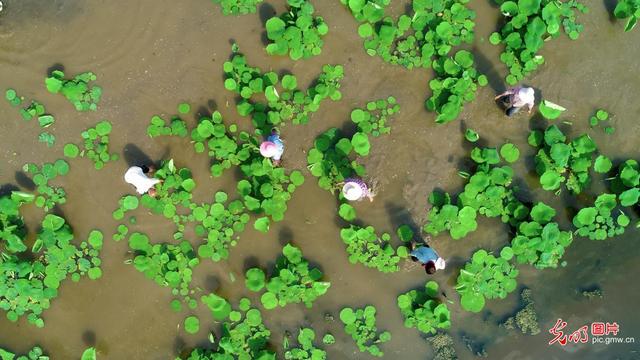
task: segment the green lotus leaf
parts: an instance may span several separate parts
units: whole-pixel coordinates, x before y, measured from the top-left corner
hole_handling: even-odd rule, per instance
[[[539,105],[539,109],[541,113],[546,119],[553,120],[557,119],[562,113],[562,112],[566,111],[566,108],[551,102],[547,100],[543,100]]]

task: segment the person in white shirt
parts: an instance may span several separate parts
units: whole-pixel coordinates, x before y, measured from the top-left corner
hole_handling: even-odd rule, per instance
[[[137,192],[141,195],[147,193],[152,197],[156,196],[156,192],[155,185],[161,182],[161,180],[152,177],[148,177],[147,174],[151,175],[153,173],[153,169],[149,167],[145,166],[140,167],[138,166],[131,166],[126,172],[124,176],[125,181],[135,187]]]
[[[503,101],[507,107],[505,111],[507,116],[511,116],[515,114],[522,108],[526,106],[528,107],[528,112],[531,113],[535,103],[535,92],[533,88],[529,87],[523,87],[519,86],[514,88],[509,89],[503,93],[495,97],[495,101]]]

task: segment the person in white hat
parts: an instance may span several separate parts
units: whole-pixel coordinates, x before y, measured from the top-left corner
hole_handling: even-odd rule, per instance
[[[260,152],[263,157],[267,158],[271,158],[274,165],[277,166],[280,164],[280,161],[284,151],[284,143],[280,138],[277,132],[274,130],[267,140],[261,143],[260,148]]]
[[[141,195],[147,193],[154,198],[156,196],[156,192],[155,185],[161,182],[161,180],[153,177],[148,177],[147,174],[151,174],[153,171],[152,167],[148,167],[143,165],[142,167],[137,166],[133,166],[129,168],[126,172],[124,176],[125,182],[135,186],[137,192]]]
[[[352,201],[358,201],[362,200],[366,197],[372,202],[374,195],[368,187],[362,180],[354,178],[349,178],[345,180],[342,189],[342,194],[347,200]]]
[[[535,92],[533,88],[529,87],[521,87],[520,86],[513,88],[509,89],[503,93],[495,97],[495,101],[503,101],[507,107],[505,111],[507,116],[511,116],[515,114],[522,108],[526,106],[528,107],[528,112],[531,113],[533,108],[535,104]]]

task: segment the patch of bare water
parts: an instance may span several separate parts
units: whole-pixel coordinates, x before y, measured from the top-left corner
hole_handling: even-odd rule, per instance
[[[123,159],[96,172],[87,159],[71,160],[72,173],[58,182],[68,193],[68,203],[60,208],[81,239],[96,227],[110,236],[117,223],[110,217],[119,197],[132,190],[120,180],[129,163],[170,158],[193,170],[197,183],[196,201],[208,201],[216,190],[233,188],[233,178],[211,181],[208,175],[208,160],[203,156],[194,156],[186,139],[149,139],[146,134],[147,123],[153,114],[175,114],[178,102],[187,101],[202,114],[218,108],[228,122],[248,123],[234,112],[234,96],[223,89],[222,63],[230,56],[230,43],[236,41],[253,66],[298,74],[301,84],[310,83],[326,63],[344,64],[343,99],[337,103],[325,102],[307,126],[286,126],[282,137],[287,140],[286,167],[304,168],[313,139],[329,127],[347,125],[351,109],[373,99],[395,96],[402,108],[392,125],[392,134],[375,140],[366,163],[371,180],[377,183],[377,201],[355,206],[364,221],[383,231],[394,231],[401,222],[422,226],[426,217],[428,193],[437,188],[457,192],[463,182],[457,175],[469,151],[460,129],[474,127],[488,144],[497,145],[507,140],[516,143],[528,158],[534,154],[526,144],[526,132],[537,123],[525,116],[507,120],[491,102],[495,92],[503,90],[504,66],[498,61],[499,49],[487,43],[489,34],[496,28],[497,12],[485,1],[471,4],[478,13],[476,42],[471,46],[492,85],[479,91],[477,100],[467,106],[460,120],[442,127],[433,123],[434,116],[423,109],[431,73],[423,70],[406,71],[365,55],[355,22],[338,1],[315,1],[316,9],[330,25],[322,55],[304,62],[267,56],[263,50],[263,20],[283,6],[262,4],[259,14],[225,18],[210,1],[53,1],[6,1],[0,17],[0,85],[42,102],[57,118],[52,130],[59,140],[51,151],[37,141],[37,124],[23,122],[9,104],[0,100],[0,158],[0,184],[24,185],[19,172],[23,163],[55,161],[66,142],[79,142],[79,132],[105,118],[113,122],[112,149],[121,153]],[[484,347],[490,359],[563,359],[638,358],[638,345],[586,345],[575,347],[548,346],[548,330],[560,316],[574,329],[593,321],[618,321],[624,337],[640,335],[640,319],[634,308],[640,288],[629,276],[638,273],[636,230],[630,228],[625,236],[601,243],[577,238],[567,252],[565,268],[537,271],[522,268],[519,283],[532,289],[543,333],[533,337],[510,334],[495,325],[517,308],[517,291],[504,300],[493,300],[481,315],[461,311],[454,288],[457,271],[478,247],[498,249],[509,241],[508,229],[497,221],[482,221],[477,232],[458,242],[443,236],[433,239],[433,246],[450,260],[447,270],[434,276],[452,302],[453,334],[460,359],[474,358],[462,338],[470,338],[477,350]],[[265,236],[249,229],[243,233],[228,262],[205,262],[197,269],[194,282],[205,291],[216,291],[234,301],[247,294],[242,277],[248,264],[272,265],[283,244],[290,241],[302,248],[305,256],[323,269],[333,286],[311,309],[293,305],[263,313],[275,347],[281,347],[283,331],[311,324],[320,334],[330,330],[339,341],[326,349],[330,359],[365,358],[343,332],[339,321],[324,321],[325,312],[336,316],[342,307],[372,304],[378,308],[378,328],[391,331],[393,340],[382,345],[387,357],[400,359],[429,358],[431,349],[416,330],[405,328],[395,300],[398,294],[423,285],[427,277],[421,269],[409,266],[390,276],[349,262],[341,242],[334,198],[309,177],[290,202],[286,218]],[[170,290],[161,288],[124,262],[128,257],[126,242],[106,241],[103,253],[103,279],[65,284],[45,316],[46,328],[37,329],[23,321],[16,324],[0,319],[0,345],[22,352],[39,343],[56,359],[76,358],[87,345],[97,345],[102,359],[168,359],[193,346],[207,344],[206,331],[219,328],[209,321],[195,337],[178,328],[186,314],[169,310]],[[601,2],[589,2],[591,13],[580,18],[586,30],[577,42],[560,38],[547,43],[542,51],[548,63],[526,81],[548,98],[567,107],[573,135],[588,131],[597,141],[602,152],[614,158],[637,158],[638,104],[634,96],[640,89],[637,66],[640,53],[639,32],[623,33],[621,23],[612,23]],[[61,63],[70,74],[91,70],[97,74],[105,96],[96,113],[78,113],[60,96],[47,93],[43,83],[48,67]],[[574,201],[565,204],[551,194],[541,191],[522,160],[516,166],[526,198],[546,200],[559,207],[581,205]],[[138,210],[138,227],[155,241],[170,241],[174,225]],[[588,117],[599,106],[612,111],[617,132],[610,137],[588,127]],[[587,300],[576,292],[597,283],[606,293],[603,300]],[[38,211],[29,212],[27,219],[31,224],[38,222]],[[205,311],[196,312],[202,320],[209,318]]]

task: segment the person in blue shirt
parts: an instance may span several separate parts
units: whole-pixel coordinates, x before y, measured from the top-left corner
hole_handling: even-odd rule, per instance
[[[415,262],[420,262],[423,267],[424,267],[427,274],[434,274],[436,270],[445,269],[446,264],[444,259],[439,256],[437,252],[430,247],[425,245],[413,249],[410,254],[411,259]]]
[[[271,158],[274,166],[279,166],[284,150],[284,143],[280,138],[278,133],[274,130],[271,135],[267,137],[266,141],[262,142],[260,146],[260,154],[266,158]]]

